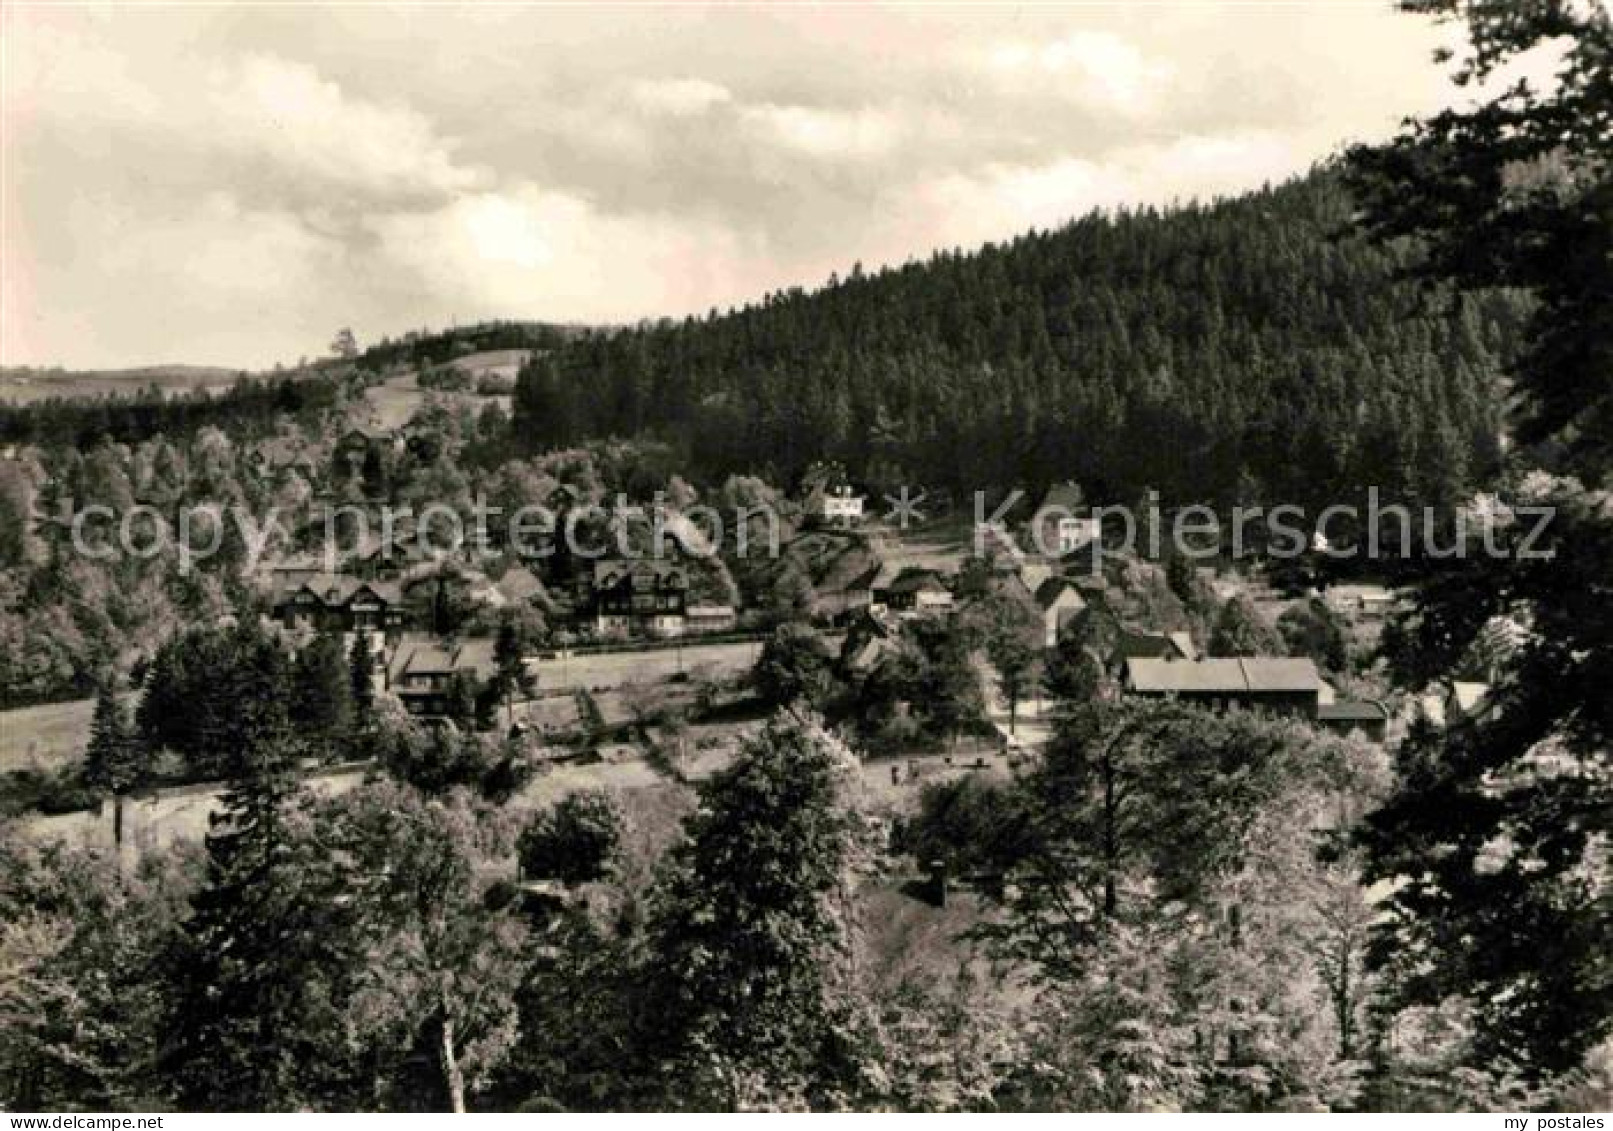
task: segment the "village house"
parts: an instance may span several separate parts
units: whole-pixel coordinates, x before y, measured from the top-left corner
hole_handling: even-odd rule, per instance
[[[322,573],[328,572],[322,555],[310,552],[263,559],[257,566],[257,573],[268,582],[277,600],[299,588],[310,579]]]
[[[1061,556],[1071,553],[1097,539],[1099,535],[1098,523],[1085,503],[1083,493],[1077,484],[1067,481],[1050,487],[1032,518],[1030,531],[1033,543],[1041,553],[1052,556]]]
[[[1387,739],[1389,712],[1381,703],[1337,700],[1334,688],[1324,680],[1311,659],[1286,657],[1248,657],[1195,659],[1139,657],[1125,663],[1125,690],[1144,698],[1172,698],[1218,710],[1234,707],[1312,721],[1324,729],[1343,734],[1357,734],[1375,743]]]
[[[1061,636],[1072,622],[1088,607],[1088,603],[1074,583],[1063,577],[1054,576],[1045,579],[1035,592],[1035,598],[1042,615],[1043,625],[1043,646],[1050,649],[1056,647]]]
[[[287,482],[294,476],[312,484],[318,477],[316,461],[302,441],[287,436],[275,436],[261,441],[250,449],[247,457],[248,465],[254,473],[279,483]]]
[[[362,459],[370,450],[384,451],[401,447],[404,441],[402,432],[390,432],[367,426],[355,426],[350,428],[337,439],[334,450],[338,457]]]
[[[855,493],[848,485],[818,492],[810,502],[808,510],[811,515],[825,525],[853,526],[860,523],[864,517],[865,501],[863,496]]]
[[[685,623],[686,631],[691,634],[727,632],[736,628],[738,617],[734,606],[725,604],[688,605],[685,610]]]
[[[1494,707],[1490,700],[1491,686],[1487,682],[1454,680],[1430,688],[1418,697],[1416,711],[1421,720],[1436,727],[1443,727],[1483,718]]]
[[[490,644],[481,641],[445,647],[431,641],[399,647],[388,679],[395,694],[411,716],[424,719],[441,718],[450,714],[453,678],[457,673],[478,681],[487,679],[492,671]]]
[[[954,596],[936,571],[919,567],[911,567],[903,570],[885,585],[873,590],[873,605],[883,607],[903,615],[917,615],[950,611],[954,604]]]
[[[1125,661],[1124,689],[1135,696],[1151,698],[1174,698],[1216,709],[1235,707],[1258,709],[1275,714],[1312,719],[1317,718],[1325,684],[1312,660],[1304,658],[1244,657],[1193,660],[1140,657]]]
[[[1369,584],[1332,585],[1327,591],[1324,600],[1333,611],[1343,614],[1355,615],[1368,619],[1380,619],[1387,616],[1392,610],[1396,600],[1395,593],[1384,586]]]
[[[343,574],[315,573],[281,595],[275,606],[275,615],[289,629],[309,628],[346,633],[363,632],[383,634],[394,633],[402,627],[403,613],[402,597],[396,583],[361,579]]]
[[[862,610],[851,622],[841,648],[840,661],[845,672],[855,679],[864,679],[888,659],[899,654],[902,647],[901,625],[895,616],[886,610],[870,607]]]
[[[446,553],[429,545],[416,534],[413,524],[401,523],[388,539],[366,531],[343,559],[344,571],[363,578],[395,579],[417,566],[444,559]]]
[[[873,604],[874,584],[892,576],[881,563],[876,562],[841,580],[843,575],[825,578],[815,589],[812,611],[814,617],[824,620],[842,621]]]
[[[686,571],[672,562],[611,560],[596,562],[592,570],[590,595],[596,631],[603,635],[637,633],[680,635],[685,631],[689,583]]]
[[[1357,734],[1373,742],[1380,743],[1386,740],[1390,715],[1388,709],[1380,703],[1369,701],[1342,701],[1319,704],[1316,720],[1322,728],[1344,735]]]
[[[1184,660],[1191,661],[1199,658],[1197,646],[1187,631],[1155,631],[1134,629],[1120,626],[1110,656],[1111,666],[1120,670],[1128,662],[1135,659]]]

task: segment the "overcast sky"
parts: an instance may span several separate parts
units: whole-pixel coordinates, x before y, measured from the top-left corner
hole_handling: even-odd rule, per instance
[[[1055,224],[1095,207],[1214,197],[1301,172],[1348,140],[1386,137],[1400,118],[1446,101],[1428,24],[1374,1],[1274,7],[1218,5],[816,9],[228,7],[3,9],[3,362],[113,368],[174,361],[254,367],[322,352],[337,327],[351,324],[362,343],[406,329],[499,317],[605,322],[706,311],[789,285],[814,285],[858,260],[868,267]]]

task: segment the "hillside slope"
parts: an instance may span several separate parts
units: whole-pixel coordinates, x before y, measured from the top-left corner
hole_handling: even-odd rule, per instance
[[[1079,478],[1108,498],[1129,499],[1147,485],[1171,498],[1227,501],[1248,495],[1312,504],[1371,482],[1404,496],[1445,497],[1467,485],[1497,458],[1499,372],[1517,337],[1519,305],[1501,294],[1442,310],[1396,280],[1410,255],[1340,238],[1350,206],[1329,173],[1211,205],[1088,216],[1063,228],[869,275],[859,269],[813,293],[793,289],[724,315],[579,336],[527,366],[516,399],[515,436],[538,449],[604,436],[658,435],[683,448],[696,469],[714,475],[749,470],[788,480],[816,458],[835,458],[875,486],[914,482],[964,489]]]

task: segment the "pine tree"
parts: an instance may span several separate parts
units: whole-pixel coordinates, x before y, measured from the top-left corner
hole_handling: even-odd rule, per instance
[[[142,772],[139,744],[132,721],[117,697],[115,682],[110,677],[99,683],[91,725],[91,732],[85,755],[84,780],[92,788],[112,794],[114,809],[114,844],[120,849],[123,841],[123,795],[140,783]]]
[[[375,660],[368,634],[361,632],[355,634],[348,659],[353,721],[360,728],[367,728],[373,720],[375,701]]]
[[[353,719],[353,681],[348,656],[344,655],[340,635],[323,631],[298,656],[294,670],[292,704],[295,718],[305,739],[328,748],[348,735]]]
[[[503,702],[506,708],[508,721],[513,722],[513,707],[517,697],[531,698],[536,688],[536,679],[526,661],[526,642],[518,624],[513,618],[506,617],[500,622],[495,639],[493,655],[495,670],[493,678],[497,699]]]
[[[175,982],[179,991],[173,1003],[165,1065],[181,1106],[188,1110],[288,1110],[348,1106],[356,1101],[348,1089],[343,1008],[353,967],[345,949],[347,914],[336,890],[331,868],[298,833],[302,798],[288,733],[260,731],[235,760],[239,770],[209,821],[206,884],[194,896]]]
[[[1613,386],[1608,382],[1613,277],[1613,137],[1605,127],[1613,64],[1613,17],[1603,4],[1418,1],[1408,7],[1466,25],[1468,44],[1456,58],[1456,78],[1478,94],[1472,106],[1413,122],[1387,145],[1352,150],[1347,171],[1370,235],[1419,249],[1412,266],[1439,289],[1460,288],[1482,301],[1498,287],[1527,292],[1530,302],[1521,349],[1504,351],[1518,439],[1561,446],[1551,458],[1574,469],[1584,480],[1503,484],[1504,498],[1556,512],[1532,558],[1521,558],[1517,523],[1500,532],[1510,551],[1498,557],[1474,547],[1457,559],[1425,563],[1414,609],[1385,632],[1397,676],[1413,689],[1454,669],[1490,620],[1501,616],[1530,627],[1480,717],[1437,733],[1416,735],[1400,749],[1397,792],[1370,821],[1368,875],[1392,891],[1375,951],[1402,1002],[1474,1001],[1476,1059],[1510,1059],[1534,1078],[1571,1069],[1613,1030],[1613,968],[1608,959],[1607,843],[1613,788],[1607,753],[1613,738],[1613,617],[1607,587],[1613,523],[1606,487],[1613,476]],[[1502,77],[1513,63],[1544,51],[1561,60],[1553,79],[1540,84]]]
[[[85,754],[84,781],[95,789],[116,794],[124,792],[136,784],[138,765],[133,728],[127,713],[117,697],[115,682],[109,678],[99,682],[91,721],[90,736]]]

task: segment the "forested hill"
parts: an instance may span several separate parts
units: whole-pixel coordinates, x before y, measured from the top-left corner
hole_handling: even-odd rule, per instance
[[[791,290],[729,314],[579,337],[529,365],[517,392],[515,434],[521,442],[549,448],[605,435],[657,435],[684,449],[699,472],[765,471],[786,480],[816,458],[835,458],[872,486],[908,482],[968,489],[1079,477],[1101,497],[1128,499],[1150,485],[1169,499],[1289,501],[1313,505],[1369,483],[1425,498],[1449,497],[1494,464],[1500,413],[1498,374],[1518,335],[1520,305],[1501,294],[1446,311],[1395,279],[1405,257],[1346,237],[1351,206],[1330,173],[1213,205],[1088,216],[1061,229],[867,275],[857,270],[813,293]]]

